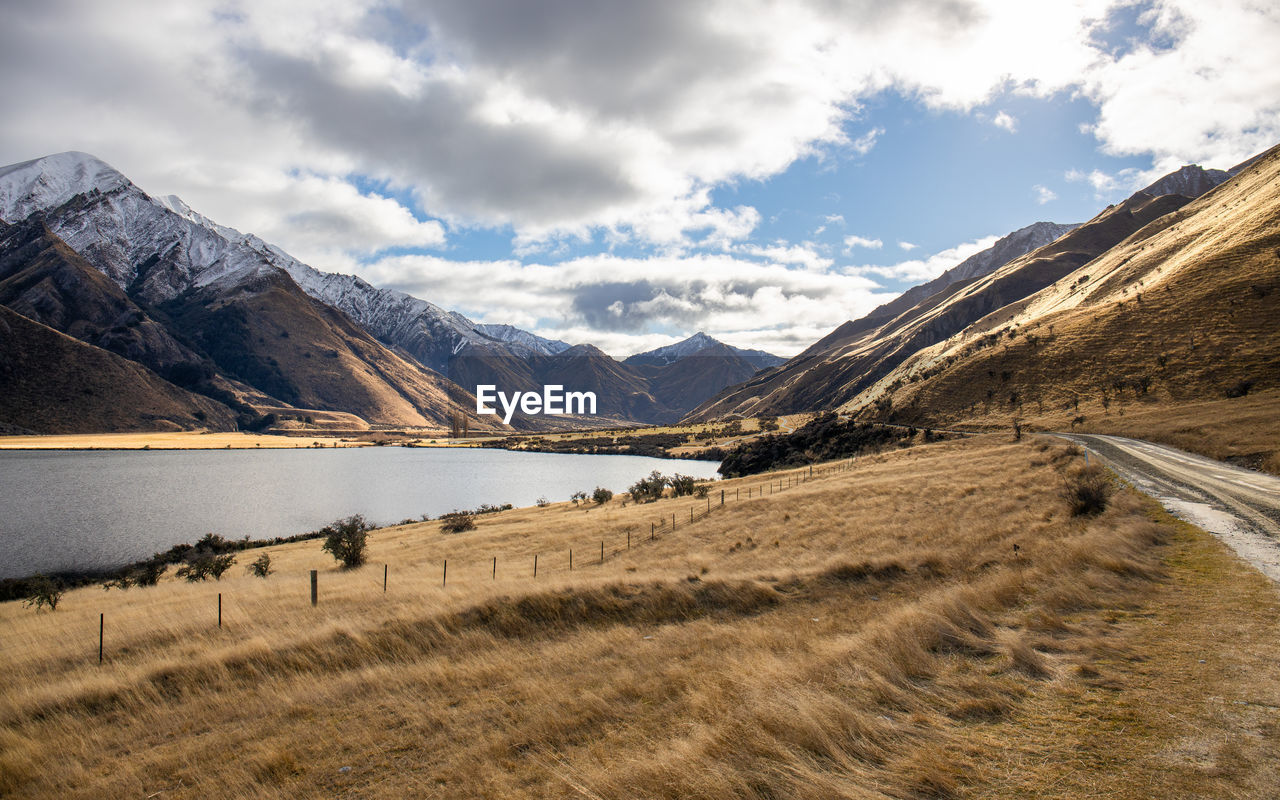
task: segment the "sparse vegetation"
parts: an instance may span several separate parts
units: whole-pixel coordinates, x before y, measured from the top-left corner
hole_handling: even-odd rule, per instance
[[[28,607],[33,607],[38,611],[46,606],[51,612],[55,611],[64,593],[62,585],[57,581],[42,574],[38,574],[32,579],[28,594],[23,604]]]
[[[321,534],[326,538],[321,548],[332,555],[334,559],[341,562],[344,568],[351,569],[361,566],[365,561],[365,553],[367,545],[367,533],[374,528],[362,515],[356,514],[339,520],[322,529]]]
[[[639,503],[656,501],[662,497],[668,484],[668,479],[659,472],[655,470],[648,476],[639,480],[629,488],[628,493],[634,501]]]
[[[206,580],[211,577],[220,582],[222,576],[235,562],[235,556],[231,554],[219,554],[204,550],[198,550],[191,555],[190,559],[175,572],[175,576],[191,582],[198,582]]]
[[[744,444],[726,456],[718,469],[722,476],[733,477],[754,474],[768,470],[802,466],[824,460],[832,460],[880,450],[892,446],[909,444],[917,431],[898,427],[842,419],[832,412],[817,417],[791,433],[768,435]],[[938,434],[936,439],[942,439],[944,435]]]
[[[246,571],[256,577],[266,579],[273,571],[270,555],[266,553],[262,553],[254,561],[247,565]]]
[[[445,533],[458,533],[472,530],[476,527],[473,513],[466,511],[454,511],[440,516],[440,530]]]
[[[612,491],[606,488],[597,486],[592,494],[592,500],[598,505],[603,505],[607,503],[613,498],[614,494]]]
[[[1063,475],[1061,495],[1067,502],[1072,516],[1096,516],[1104,511],[1113,492],[1114,488],[1110,474],[1105,468],[1097,464],[1071,466]]]

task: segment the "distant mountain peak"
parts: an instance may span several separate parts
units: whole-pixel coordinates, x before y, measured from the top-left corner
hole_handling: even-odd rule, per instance
[[[1186,165],[1175,171],[1164,176],[1141,191],[1147,194],[1157,196],[1176,194],[1193,198],[1197,198],[1225,182],[1232,176],[1231,172],[1214,169],[1205,169],[1197,165]]]
[[[726,344],[700,331],[681,341],[631,356],[623,363],[663,366],[707,350],[727,351],[746,360],[758,369],[767,368],[782,363],[786,360],[763,351],[742,349]]]
[[[21,220],[37,210],[57,208],[76,196],[96,189],[105,193],[131,184],[127,178],[105,162],[90,154],[77,151],[67,151],[0,168],[0,219],[9,222]]]

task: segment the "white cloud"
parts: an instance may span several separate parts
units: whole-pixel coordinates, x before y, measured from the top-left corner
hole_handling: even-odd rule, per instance
[[[811,270],[825,270],[833,265],[833,260],[819,254],[810,241],[799,245],[791,245],[785,242],[778,242],[770,246],[745,245],[734,248],[737,253],[767,260],[777,264],[790,264],[802,266]]]
[[[1107,153],[1152,158],[1152,170],[1080,173],[1099,195],[1140,188],[1144,179],[1190,161],[1225,168],[1280,140],[1280,18],[1271,4],[1240,0],[1166,0],[1150,4],[1138,22],[1152,33],[1116,51],[1097,39],[1121,4],[1111,0],[1028,3],[1009,0],[918,0],[908,3],[741,0],[676,3],[533,4],[516,0],[317,0],[202,0],[165,4],[136,0],[102,3],[48,0],[8,7],[0,34],[1,164],[72,148],[94,152],[154,193],[176,193],[213,220],[264,236],[322,268],[349,267],[389,247],[437,247],[452,229],[510,230],[519,254],[567,252],[587,238],[646,247],[671,259],[697,245],[729,255],[758,231],[762,213],[752,206],[723,207],[714,200],[718,188],[776,176],[800,159],[829,154],[880,154],[893,133],[874,123],[867,100],[890,90],[934,109],[980,110],[1007,94],[1042,98],[1075,93],[1098,109],[1086,129]],[[891,274],[931,274],[928,260],[907,263]],[[395,274],[388,261],[378,274],[407,284],[414,273]],[[992,123],[1016,130],[1018,120],[1000,110]],[[372,194],[363,179],[385,187],[400,202]],[[846,247],[882,246],[879,240],[850,237]],[[759,319],[721,330],[757,330]],[[426,297],[446,304],[449,289]]]
[[[878,127],[872,129],[860,137],[854,140],[850,144],[850,148],[859,155],[867,155],[874,147],[878,138],[885,133],[883,128]]]
[[[1017,129],[1017,119],[1001,109],[991,121],[994,125],[1011,133],[1015,133]]]
[[[882,239],[876,238],[871,238],[854,235],[849,235],[844,238],[844,243],[848,252],[855,248],[880,249],[883,245]]]
[[[973,255],[991,247],[998,240],[997,236],[989,236],[978,240],[954,246],[923,259],[910,260],[887,266],[877,265],[853,266],[842,269],[845,274],[853,276],[864,276],[872,275],[887,279],[917,283],[931,280]]]
[[[1086,95],[1099,105],[1099,117],[1092,130],[1107,152],[1118,155],[1150,155],[1155,163],[1152,174],[1164,174],[1186,163],[1200,163],[1207,167],[1226,168],[1280,141],[1280,47],[1280,13],[1273,4],[1218,0],[1196,1],[1153,3],[1140,20],[1152,27],[1153,37],[1167,46],[1139,43],[1121,57],[1102,61],[1087,71],[1082,82]]]
[[[827,224],[836,224],[843,226],[846,224],[845,219],[842,214],[831,214],[824,217]]]
[[[1033,190],[1036,194],[1036,200],[1038,204],[1043,205],[1055,200],[1057,197],[1056,193],[1050,189],[1042,185],[1034,185]]]
[[[1092,170],[1087,173],[1076,169],[1068,170],[1063,177],[1069,182],[1087,182],[1094,190],[1096,199],[1107,200],[1120,193],[1127,194],[1148,184],[1164,172],[1154,175],[1147,171],[1142,171],[1132,168],[1126,168],[1112,174],[1096,169]]]
[[[251,229],[264,210],[239,208],[237,184],[308,174],[338,181],[354,173],[394,182],[422,204],[420,210],[451,225],[512,226],[523,243],[618,230],[640,242],[669,243],[711,227],[715,237],[735,242],[739,214],[713,206],[709,189],[731,181],[769,178],[804,157],[835,148],[865,154],[887,133],[875,125],[855,137],[844,130],[865,111],[860,102],[888,88],[938,108],[973,109],[1006,92],[1044,97],[1063,90],[1080,90],[1100,106],[1094,133],[1109,152],[1152,155],[1160,164],[1196,160],[1222,167],[1280,139],[1280,19],[1265,6],[1235,0],[1162,2],[1145,20],[1170,47],[1139,46],[1113,56],[1093,39],[1113,0],[1039,4],[937,0],[846,8],[815,0],[644,4],[617,2],[582,8],[490,0],[387,4],[373,0],[296,4],[280,0],[197,0],[160,9],[145,0],[100,4],[52,0],[10,12],[0,36],[0,63],[11,79],[0,90],[7,123],[0,133],[0,155],[16,161],[59,149],[89,149],[149,186],[179,195],[230,225]],[[993,121],[1012,130],[1015,119],[1002,110]],[[312,236],[300,225],[294,240]]]
[[[762,262],[730,254],[627,258],[610,255],[583,257],[554,264],[522,264],[516,261],[456,261],[429,255],[389,256],[360,269],[362,277],[378,285],[389,286],[459,310],[478,321],[515,324],[539,334],[576,343],[588,341],[619,357],[671,341],[663,329],[682,331],[704,330],[723,341],[767,348],[781,355],[793,355],[843,322],[861,316],[895,296],[869,277],[822,269],[795,269],[814,258],[801,247],[779,247],[778,255]]]
[[[898,241],[898,247],[904,251],[911,251],[917,248],[919,246],[911,242],[903,241]]]

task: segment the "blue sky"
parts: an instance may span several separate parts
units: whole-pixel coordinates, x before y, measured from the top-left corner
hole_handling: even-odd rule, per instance
[[[188,2],[52,0],[8,10],[0,41],[3,164],[74,148],[98,155],[153,195],[175,194],[217,222],[261,236],[320,269],[352,273],[490,323],[508,323],[571,342],[591,342],[620,357],[705,331],[730,343],[788,355],[1014,230],[1039,220],[1080,222],[1183,163],[1226,168],[1280,140],[1280,9],[1244,0],[1070,0],[1040,4],[1001,0],[811,0],[662,3],[484,0],[194,0]]]

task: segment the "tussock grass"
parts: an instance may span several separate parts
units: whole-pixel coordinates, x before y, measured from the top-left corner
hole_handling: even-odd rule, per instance
[[[277,574],[264,581],[233,571],[216,586],[173,581],[127,593],[74,589],[53,615],[0,605],[0,665],[9,677],[0,699],[0,794],[27,797],[359,797],[836,798],[1039,794],[1046,776],[1007,751],[1037,749],[1048,763],[1073,757],[1091,727],[1086,718],[1062,723],[1073,696],[1161,679],[1158,668],[1140,678],[1131,659],[1160,659],[1149,639],[1176,650],[1195,631],[1143,628],[1147,606],[1175,609],[1167,588],[1187,567],[1176,559],[1187,537],[1135,495],[1120,491],[1098,516],[1075,517],[1057,491],[1060,471],[1078,463],[1070,449],[990,438],[930,445],[875,457],[780,493],[734,503],[661,539],[647,539],[651,520],[688,511],[688,499],[584,509],[565,504],[486,515],[465,535],[445,535],[429,522],[370,533],[368,567],[341,572],[313,541],[269,548]],[[1249,786],[1265,751],[1252,746],[1224,752],[1198,779],[1202,787]],[[1136,708],[1131,734],[1152,753],[1165,746],[1159,715]],[[107,614],[107,664],[95,664],[98,610]],[[307,569],[321,569],[319,607],[308,604]],[[215,592],[224,593],[225,628],[215,628]],[[1022,783],[987,767],[1008,761]],[[1159,795],[1158,772],[1136,787]],[[1215,562],[1214,582],[1239,574]],[[727,491],[763,482],[754,478],[724,483]],[[1103,760],[1086,767],[1098,776],[1115,767]],[[382,593],[382,563],[391,564],[388,592]],[[567,549],[581,555],[569,572]],[[446,556],[450,584],[440,586]]]

